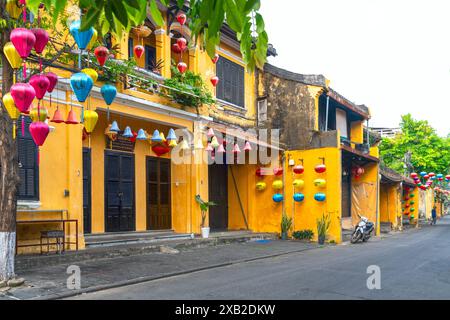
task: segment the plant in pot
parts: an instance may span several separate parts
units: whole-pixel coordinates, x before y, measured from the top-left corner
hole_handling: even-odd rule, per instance
[[[292,218],[288,217],[287,215],[283,214],[281,222],[281,239],[283,240],[287,240],[288,236],[288,233],[291,228],[292,224]]]
[[[322,245],[326,242],[325,241],[331,221],[329,215],[327,215],[323,214],[321,218],[317,220],[318,241],[320,245]]]
[[[210,228],[205,226],[207,214],[210,206],[214,206],[217,204],[213,202],[206,202],[202,200],[200,195],[196,195],[195,199],[198,204],[199,204],[201,212],[202,218],[201,227],[202,237],[205,238],[209,238]]]

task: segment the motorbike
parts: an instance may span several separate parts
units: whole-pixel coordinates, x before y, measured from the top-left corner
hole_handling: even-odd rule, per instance
[[[374,230],[374,224],[371,222],[365,217],[361,217],[361,219],[357,226],[356,226],[351,238],[351,243],[354,244],[360,241],[366,242],[370,239],[371,235]]]

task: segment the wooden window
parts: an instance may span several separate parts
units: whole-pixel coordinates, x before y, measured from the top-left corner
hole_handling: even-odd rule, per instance
[[[17,140],[18,147],[19,169],[19,173],[20,181],[17,196],[19,200],[39,200],[39,181],[38,152],[38,148],[35,144],[29,132],[29,126],[31,123],[30,117],[25,118],[25,136],[22,136],[20,132],[19,132]],[[18,128],[21,128],[21,119],[19,119]]]
[[[219,99],[241,107],[245,107],[245,72],[243,67],[223,57],[218,60],[216,67],[216,73],[220,80],[217,89],[217,98]]]
[[[156,48],[148,45],[146,45],[145,48],[145,68],[148,70],[152,71],[156,64]]]

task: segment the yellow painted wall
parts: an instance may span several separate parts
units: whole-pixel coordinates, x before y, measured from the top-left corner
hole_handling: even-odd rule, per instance
[[[354,121],[350,123],[352,124],[351,125],[350,140],[355,143],[360,144],[362,144],[364,141],[364,129],[363,122],[361,121]]]
[[[341,151],[337,148],[324,148],[304,151],[292,151],[286,152],[286,159],[290,158],[295,160],[297,164],[301,164],[300,159],[303,159],[305,170],[303,175],[297,175],[292,172],[292,167],[288,167],[288,160],[285,167],[286,173],[286,214],[293,217],[293,230],[296,231],[309,229],[313,231],[317,241],[317,219],[321,218],[324,213],[329,215],[331,219],[331,223],[328,235],[328,240],[332,240],[337,243],[341,243]],[[324,157],[327,168],[326,173],[319,174],[314,171],[315,166],[322,163],[321,157]],[[300,203],[294,202],[293,197],[294,192],[302,192],[305,196],[305,200]],[[326,201],[322,203],[314,200],[314,195],[318,192],[324,192],[327,197]],[[293,183],[294,179],[302,179],[305,183],[303,189],[294,190]],[[326,188],[319,188],[314,185],[314,180],[319,178],[327,180]]]
[[[391,223],[392,229],[397,230],[401,225],[402,208],[401,205],[402,190],[399,182],[395,184],[380,184],[380,223]]]

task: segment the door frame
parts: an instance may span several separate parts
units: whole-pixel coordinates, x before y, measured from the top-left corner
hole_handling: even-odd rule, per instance
[[[157,157],[151,156],[146,156],[145,166],[146,180],[145,178],[146,190],[146,231],[157,230],[161,229],[152,229],[150,225],[149,226],[150,221],[149,217],[150,213],[150,209],[148,199],[149,201],[149,179],[148,181],[149,169],[148,165],[150,160],[156,160],[158,164],[159,168],[158,173],[158,185],[160,185],[160,166],[161,160],[168,162],[169,166],[169,170],[168,174],[169,180],[169,192],[168,197],[170,216],[170,225],[168,230],[171,230],[173,228],[172,203],[172,184],[171,186],[172,172],[171,159]],[[158,193],[158,209],[160,206],[160,187]],[[164,228],[160,230],[165,230]]]
[[[88,176],[87,178],[89,183],[88,184],[88,205],[87,203],[88,210],[88,214],[89,226],[88,231],[85,224],[84,223],[85,216],[84,209],[85,204],[84,203],[84,176],[85,172],[84,171],[84,166],[83,169],[83,233],[86,234],[91,234],[92,232],[92,153],[90,148],[87,148],[83,147],[83,164],[84,162],[84,158],[86,154],[88,157]]]
[[[107,187],[107,155],[110,154],[128,155],[133,157],[133,173],[132,178],[133,187],[132,208],[134,231],[136,231],[136,175],[135,171],[136,167],[135,158],[135,154],[127,152],[105,149],[104,156],[104,214],[104,233],[108,233],[107,228],[108,224],[107,215],[108,206]],[[109,233],[123,232],[121,231],[110,231]],[[131,232],[133,231],[128,231]]]
[[[209,224],[208,224],[211,229],[211,231],[225,231],[229,230],[229,192],[228,184],[229,172],[229,165],[224,160],[224,164],[217,164],[209,165],[208,168],[208,197],[209,201],[214,201],[213,197],[209,196],[211,195],[211,185],[210,181],[211,177],[211,170],[212,166],[221,167],[226,173],[226,179],[225,183],[226,195],[225,204],[224,206],[226,210],[226,224],[225,228],[215,228],[211,227],[211,208],[209,209],[208,212],[208,218]],[[212,208],[218,207],[216,206]],[[220,204],[217,205],[220,206]]]

